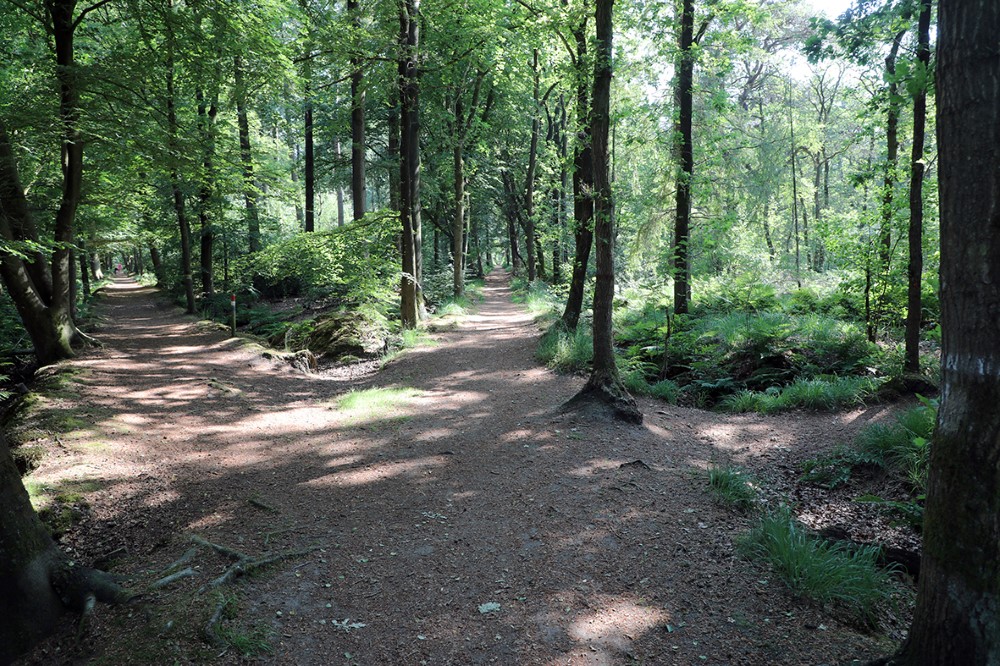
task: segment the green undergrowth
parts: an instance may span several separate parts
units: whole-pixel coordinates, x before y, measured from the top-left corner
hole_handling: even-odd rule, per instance
[[[784,507],[761,518],[760,523],[738,541],[738,548],[746,557],[769,564],[776,575],[796,594],[823,604],[831,603],[852,620],[867,626],[876,625],[879,606],[889,600],[891,593],[891,571],[878,566],[879,548],[874,546],[851,547],[842,542],[825,541],[812,535],[792,517],[790,509]]]
[[[551,285],[539,279],[529,283],[525,278],[516,277],[512,280],[513,302],[521,304],[541,323],[550,323],[558,319],[561,313],[565,300],[567,285]]]
[[[787,386],[781,387],[772,387],[764,391],[754,391],[743,389],[722,398],[717,405],[720,410],[732,413],[754,412],[768,414],[800,408],[811,410],[826,410],[863,405],[866,401],[877,399],[878,391],[884,380],[870,377],[847,376],[843,377],[832,376],[820,376],[810,379],[797,379]]]
[[[751,511],[756,505],[758,496],[754,480],[743,470],[737,466],[729,465],[719,466],[713,465],[708,468],[708,482],[710,491],[723,503],[736,509],[745,512]]]
[[[805,461],[801,478],[803,482],[830,489],[847,484],[860,469],[880,470],[901,481],[908,495],[896,498],[886,498],[871,494],[861,495],[855,501],[880,505],[918,531],[922,524],[930,451],[939,402],[920,397],[920,404],[898,414],[893,422],[872,424],[865,427],[851,445],[839,445],[827,454]]]

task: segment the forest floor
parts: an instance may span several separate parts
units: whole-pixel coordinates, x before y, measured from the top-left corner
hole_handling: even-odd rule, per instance
[[[433,334],[435,343],[408,351],[376,373],[322,373],[306,376],[225,333],[184,316],[153,291],[119,279],[102,299],[97,337],[105,344],[68,364],[72,379],[49,407],[75,416],[76,429],[59,438],[30,484],[52,494],[71,489],[83,497],[76,521],[60,541],[79,560],[123,575],[131,589],[142,590],[172,570],[194,573],[143,596],[141,604],[97,610],[81,645],[69,616],[64,631],[42,645],[25,663],[510,664],[846,664],[888,654],[907,625],[907,602],[886,613],[879,631],[864,631],[828,608],[794,597],[766,566],[743,558],[734,545],[753,521],[713,499],[705,474],[711,464],[739,463],[758,479],[770,503],[796,499],[801,462],[850,439],[864,424],[892,415],[893,405],[842,412],[731,416],[641,399],[642,427],[559,412],[584,381],[540,368],[533,356],[540,332],[530,316],[511,302],[505,274],[489,275],[480,309]],[[192,535],[253,558],[279,554],[276,562],[213,588],[210,583],[239,561],[240,555],[193,544]],[[812,509],[852,526],[854,507],[813,498]],[[349,390],[401,389],[365,394],[382,402],[338,403]],[[214,628],[226,640],[207,643],[201,634],[220,605],[224,609]]]

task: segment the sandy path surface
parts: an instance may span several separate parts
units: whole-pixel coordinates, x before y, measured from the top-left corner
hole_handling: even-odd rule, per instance
[[[728,416],[640,400],[647,421],[640,428],[559,414],[557,409],[583,382],[539,368],[533,357],[539,331],[528,315],[512,302],[502,273],[490,276],[478,314],[464,318],[454,330],[435,334],[436,344],[408,352],[377,375],[355,380],[305,376],[183,316],[155,295],[123,280],[110,289],[100,309],[106,323],[97,333],[106,346],[72,362],[80,370],[78,406],[88,415],[89,433],[58,449],[35,475],[43,483],[87,482],[96,485],[85,520],[64,541],[79,556],[148,584],[189,548],[192,534],[252,555],[315,548],[222,588],[239,609],[225,626],[268,635],[272,651],[250,660],[233,648],[208,647],[198,634],[214,607],[215,592],[199,595],[194,590],[224,572],[232,561],[203,548],[191,562],[197,574],[149,596],[148,615],[132,609],[104,609],[98,616],[84,657],[54,640],[34,656],[36,662],[355,664],[835,664],[878,655],[888,649],[878,639],[841,624],[822,608],[793,599],[767,569],[738,556],[733,541],[751,522],[712,500],[702,472],[711,462],[749,465],[778,494],[797,462],[830,442],[843,441],[882,410],[782,417]],[[400,389],[388,403],[371,408],[342,408],[336,399],[347,390]]]

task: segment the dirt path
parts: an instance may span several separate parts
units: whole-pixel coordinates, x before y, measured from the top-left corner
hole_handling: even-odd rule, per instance
[[[736,555],[733,541],[750,523],[710,499],[702,472],[709,463],[731,461],[754,467],[781,492],[782,470],[831,441],[842,441],[879,410],[777,418],[725,416],[641,400],[647,423],[640,427],[578,420],[555,411],[583,382],[538,368],[533,358],[538,328],[510,299],[501,274],[490,276],[480,313],[435,336],[438,344],[409,352],[376,376],[353,382],[304,376],[184,317],[156,297],[123,281],[110,290],[101,309],[107,323],[97,334],[107,346],[78,359],[80,402],[92,424],[48,459],[35,476],[43,484],[90,483],[89,512],[64,542],[86,563],[95,560],[147,584],[189,548],[192,533],[254,556],[287,550],[320,548],[223,587],[238,609],[223,625],[245,636],[268,635],[273,651],[257,659],[278,664],[834,664],[879,655],[888,646],[840,624],[822,609],[792,599],[768,570]],[[242,662],[237,649],[207,647],[198,635],[218,597],[193,592],[232,563],[205,548],[191,561],[198,573],[152,596],[150,623],[135,609],[102,609],[88,643],[95,663]],[[399,389],[374,407],[339,405],[335,398],[351,389]],[[69,662],[66,638],[48,643],[33,662]]]

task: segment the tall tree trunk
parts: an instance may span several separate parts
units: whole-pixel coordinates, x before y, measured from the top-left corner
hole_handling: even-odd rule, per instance
[[[86,241],[82,238],[78,239],[79,250],[78,254],[79,268],[79,276],[82,284],[83,296],[83,300],[89,300],[91,293],[90,271],[88,263],[89,254],[86,248]]]
[[[909,200],[910,216],[908,232],[909,259],[908,266],[908,304],[905,331],[905,346],[904,369],[908,372],[919,373],[919,346],[922,315],[921,288],[923,264],[922,249],[923,207],[922,188],[924,176],[924,151],[927,93],[926,85],[921,85],[914,95],[913,122],[913,140],[911,156],[911,171]],[[918,22],[918,38],[917,61],[929,78],[930,51],[929,40],[931,13],[931,0],[921,0]]]
[[[401,0],[400,14],[402,57],[399,64],[401,93],[401,172],[402,265],[403,273],[401,284],[401,317],[404,327],[413,328],[423,317],[422,291],[420,286],[421,274],[421,233],[419,125],[419,85],[417,61],[419,42],[419,20],[416,0]]]
[[[71,267],[75,216],[81,197],[84,141],[79,129],[79,95],[74,57],[74,34],[77,23],[73,16],[75,2],[68,0],[52,0],[46,3],[55,48],[61,134],[62,192],[53,227],[54,249],[47,258],[41,251],[33,252],[33,261],[25,261],[7,252],[0,262],[0,275],[32,341],[37,359],[42,365],[73,356],[72,345],[82,337],[75,325],[73,314]],[[17,164],[5,125],[0,122],[0,222],[0,237],[8,241],[25,241],[37,244],[41,241],[18,174]]]
[[[157,286],[161,286],[165,284],[166,280],[165,269],[163,265],[159,250],[151,241],[148,246],[150,254],[151,261],[156,279]]]
[[[692,49],[694,42],[694,15],[693,0],[682,0],[681,26],[679,41],[680,50],[676,92],[679,112],[675,130],[679,160],[679,165],[676,180],[676,194],[674,248],[674,311],[679,314],[688,312],[690,292],[689,239],[690,234],[691,190],[694,163],[692,130],[693,110],[693,82],[694,56]]]
[[[610,97],[612,72],[613,0],[597,0],[595,15],[597,43],[592,104],[591,122],[593,143],[593,165],[595,189],[595,258],[597,270],[593,306],[594,315],[593,332],[593,362],[591,375],[583,389],[570,401],[570,405],[595,402],[610,407],[615,417],[633,423],[642,423],[642,416],[634,400],[627,392],[619,377],[614,353],[612,323],[612,311],[614,292],[614,249],[615,235],[614,204],[610,176],[609,145]]]
[[[313,107],[311,85],[311,66],[307,65],[304,98],[304,175],[305,217],[304,230],[311,233],[315,231],[315,169],[313,123]]]
[[[390,166],[388,175],[389,193],[389,207],[398,214],[400,210],[401,203],[400,180],[401,175],[400,164],[400,120],[399,85],[392,85],[389,92],[389,109],[387,125],[387,161]]]
[[[0,625],[0,663],[8,663],[54,629],[63,609],[49,578],[49,570],[57,552],[47,529],[40,521],[32,506],[6,442],[0,439],[0,615],[5,619]]]
[[[797,168],[797,155],[798,151],[795,137],[794,122],[789,89],[789,122],[791,149],[791,155],[790,159],[791,165],[792,203],[795,261],[795,274],[797,287],[801,289],[801,264],[800,241],[799,215],[798,210],[799,206],[797,182],[798,175]]]
[[[218,111],[217,100],[213,99],[210,105],[206,104],[201,88],[196,91],[196,99],[198,103],[198,112],[203,154],[203,172],[200,179],[198,200],[199,204],[198,210],[200,225],[200,268],[202,291],[203,297],[211,297],[214,293],[213,270],[214,242],[215,232],[212,219],[212,206],[214,195],[214,179],[215,123]]]
[[[537,157],[540,129],[539,107],[540,103],[540,90],[539,54],[537,47],[533,53],[532,69],[533,73],[533,99],[531,132],[529,150],[529,159],[525,185],[525,248],[527,257],[528,281],[534,281],[537,276],[536,268],[537,254],[535,239],[534,195],[535,185],[535,177],[537,166]]]
[[[363,61],[356,45],[351,58],[351,118],[352,140],[352,185],[353,219],[357,221],[365,215],[367,194],[366,188],[365,157],[366,142],[365,137],[365,91],[363,85]],[[355,34],[355,45],[361,31],[361,14],[358,0],[347,0],[347,8]]]
[[[996,211],[1000,210],[1000,58],[997,53],[997,36],[1000,32],[1000,5],[993,0],[949,0],[941,3],[938,24],[938,71],[937,94],[941,229],[942,345],[942,399],[932,445],[923,534],[923,550],[914,619],[901,653],[889,663],[911,666],[1000,663],[1000,409],[1000,338],[996,334],[996,316],[1000,309],[1000,228]]]
[[[196,309],[192,270],[192,256],[190,224],[187,218],[184,199],[180,184],[179,167],[180,154],[174,83],[173,33],[168,36],[167,55],[167,78],[166,82],[168,131],[169,175],[173,204],[178,223],[181,243],[181,272],[186,301],[186,313],[193,314]]]
[[[246,211],[246,219],[249,243],[249,251],[252,253],[260,251],[261,245],[257,187],[255,181],[247,109],[247,93],[242,58],[239,54],[234,59],[234,78],[240,152],[243,180],[243,189]]]
[[[452,226],[453,284],[453,292],[455,297],[461,297],[464,292],[464,257],[465,199],[465,174],[463,148],[464,141],[461,134],[463,106],[461,91],[457,91],[455,106],[455,135],[453,139],[454,204],[455,210]]]
[[[898,32],[895,37],[889,53],[885,58],[886,74],[888,81],[886,120],[886,163],[883,181],[882,204],[882,225],[880,231],[880,259],[882,272],[888,274],[891,257],[891,231],[894,214],[893,205],[899,143],[898,138],[898,127],[901,104],[898,93],[898,84],[896,76],[896,65],[899,48],[906,33],[905,29]]]
[[[594,204],[592,196],[593,188],[592,129],[590,119],[590,93],[586,82],[585,67],[587,48],[587,20],[585,15],[574,28],[576,88],[577,141],[574,147],[574,163],[572,180],[574,223],[574,255],[571,280],[565,308],[561,318],[563,326],[568,330],[575,331],[578,325],[581,313],[590,254],[593,243],[593,226]]]

